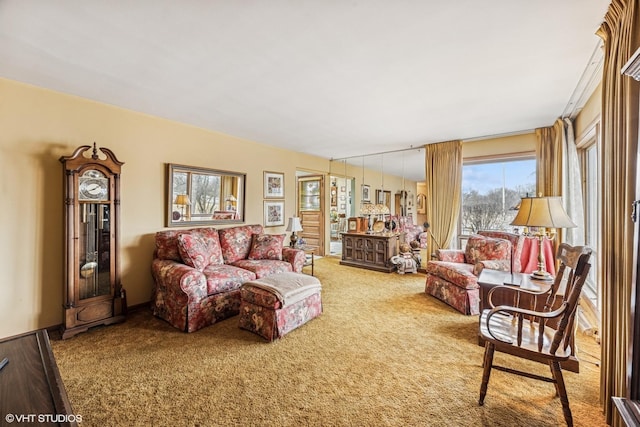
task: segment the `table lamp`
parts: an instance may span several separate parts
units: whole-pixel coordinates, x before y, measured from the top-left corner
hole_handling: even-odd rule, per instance
[[[549,197],[526,197],[522,198],[519,210],[511,225],[530,227],[537,227],[537,231],[535,235],[539,240],[538,266],[538,270],[532,273],[532,278],[540,280],[551,280],[552,276],[546,271],[546,265],[543,250],[544,237],[554,238],[555,231],[547,233],[545,229],[548,228],[554,229],[559,228],[572,228],[577,226],[567,214],[562,205],[561,197],[553,196]]]
[[[179,194],[181,195],[177,195],[173,204],[181,206],[181,221],[184,221],[184,212],[185,206],[190,205],[191,203],[188,195],[184,194]]]
[[[227,202],[225,209],[226,210],[228,211],[235,210],[234,204],[237,200],[234,195],[230,194],[225,199],[226,204]]]
[[[302,231],[303,231],[299,217],[292,217],[288,219],[288,225],[286,229],[286,231],[292,232],[290,239],[290,247],[295,247],[298,237],[295,232]]]

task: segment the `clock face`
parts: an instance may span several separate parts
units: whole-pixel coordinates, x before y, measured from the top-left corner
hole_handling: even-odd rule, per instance
[[[108,200],[109,196],[109,180],[100,171],[94,170],[88,170],[79,177],[79,187],[78,198],[82,201],[101,201]]]

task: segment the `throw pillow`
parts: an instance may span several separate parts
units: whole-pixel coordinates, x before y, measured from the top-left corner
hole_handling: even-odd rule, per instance
[[[272,234],[254,234],[252,240],[251,248],[248,257],[251,260],[282,260],[282,251],[285,234],[276,235]]]
[[[184,263],[199,270],[202,270],[209,265],[220,265],[223,263],[221,250],[217,232],[212,229],[203,229],[197,231],[182,233],[177,236],[178,244],[178,249]]]
[[[496,239],[478,235],[472,235],[469,239],[466,246],[465,255],[466,263],[475,265],[477,262],[487,260],[510,260],[511,243],[507,240],[503,239]]]

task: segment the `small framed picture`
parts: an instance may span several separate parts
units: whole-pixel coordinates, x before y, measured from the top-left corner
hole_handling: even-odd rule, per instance
[[[363,202],[369,202],[371,201],[370,194],[370,186],[368,185],[363,184],[361,187],[362,191],[362,197],[361,197]]]
[[[264,171],[264,198],[284,198],[284,173]]]
[[[357,218],[353,217],[352,217],[348,219],[348,231],[353,232],[359,231],[358,230],[358,222]]]
[[[264,201],[264,227],[283,226],[284,224],[284,201]]]

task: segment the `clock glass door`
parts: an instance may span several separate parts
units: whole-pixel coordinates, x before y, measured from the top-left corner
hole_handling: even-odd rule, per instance
[[[80,299],[86,299],[111,294],[111,266],[110,205],[103,203],[80,203],[79,246],[78,250],[79,260],[78,294]]]

